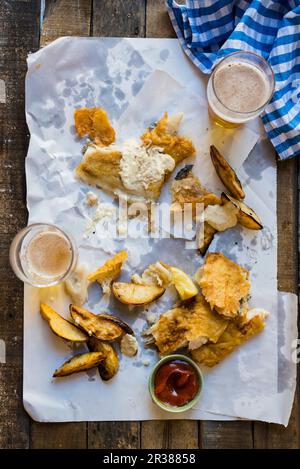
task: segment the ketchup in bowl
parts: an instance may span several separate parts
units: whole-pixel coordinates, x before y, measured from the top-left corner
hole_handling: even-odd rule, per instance
[[[200,394],[202,383],[202,378],[201,373],[196,365],[189,359],[181,355],[176,355],[163,358],[153,370],[153,374],[150,380],[150,390],[154,402],[166,410],[175,411],[181,411],[186,410],[194,405]]]

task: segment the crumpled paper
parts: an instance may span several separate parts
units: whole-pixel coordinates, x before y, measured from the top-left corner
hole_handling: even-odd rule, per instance
[[[147,382],[151,368],[157,360],[156,351],[143,349],[140,333],[146,326],[149,315],[157,316],[175,303],[176,295],[172,288],[159,300],[146,308],[128,308],[103,293],[98,285],[91,285],[86,307],[96,312],[106,309],[121,316],[132,325],[139,342],[139,352],[135,358],[121,357],[119,373],[111,382],[103,383],[95,370],[56,380],[51,377],[54,370],[82,346],[74,349],[52,334],[39,314],[39,301],[46,301],[67,318],[70,300],[62,286],[39,290],[26,285],[24,297],[24,406],[33,418],[40,421],[109,420],[141,420],[175,418],[225,420],[244,418],[287,424],[292,403],[295,385],[295,366],[291,359],[291,348],[295,342],[297,309],[295,295],[281,293],[278,301],[277,277],[276,167],[271,147],[264,137],[258,119],[237,131],[214,128],[208,120],[205,93],[205,80],[185,58],[176,39],[64,38],[29,56],[26,84],[26,116],[31,136],[26,165],[29,223],[39,221],[54,223],[74,235],[80,252],[80,259],[92,271],[119,249],[126,248],[130,255],[121,278],[128,280],[133,272],[141,273],[148,264],[158,259],[179,266],[192,276],[203,261],[182,239],[129,238],[116,240],[103,236],[104,225],[97,223],[93,231],[87,234],[86,228],[93,217],[93,209],[88,209],[84,198],[90,188],[75,178],[74,169],[80,161],[83,143],[74,133],[73,108],[85,106],[104,106],[117,130],[119,141],[132,137],[138,137],[147,125],[160,117],[163,112],[184,112],[182,131],[193,139],[197,150],[194,171],[205,186],[219,193],[223,188],[212,167],[208,153],[210,143],[214,143],[232,163],[245,186],[246,200],[263,218],[264,230],[257,232],[237,227],[215,237],[209,251],[220,251],[250,270],[252,289],[251,305],[266,308],[271,313],[264,332],[250,341],[212,370],[205,370],[205,389],[197,406],[187,413],[173,415],[160,410],[152,403],[147,391]],[[111,203],[113,199],[98,189],[93,189],[102,203]],[[162,192],[161,201],[169,201],[171,178]]]

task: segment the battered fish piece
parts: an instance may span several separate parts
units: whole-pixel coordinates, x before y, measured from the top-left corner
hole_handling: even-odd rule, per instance
[[[178,128],[182,119],[183,115],[182,113],[176,114],[169,119],[166,111],[163,116],[156,124],[154,128],[148,128],[141,137],[141,139],[146,146],[151,145],[157,146],[163,149],[163,151],[172,157],[177,164],[187,157],[196,155],[196,150],[191,140],[177,134]]]
[[[193,217],[197,216],[196,215],[196,210],[197,204],[204,204],[204,208],[210,205],[219,205],[222,203],[220,198],[214,194],[205,189],[201,184],[199,179],[192,173],[191,168],[189,171],[185,171],[185,168],[179,172],[175,179],[172,183],[171,189],[172,197],[172,203],[179,204],[183,207],[185,203],[192,203]]]
[[[125,193],[129,195],[129,200],[148,200],[153,201],[158,199],[163,185],[167,177],[175,169],[175,163],[172,157],[162,152],[161,148],[155,147],[146,147],[132,140],[119,145],[112,144],[106,147],[94,145],[88,146],[82,161],[75,171],[81,179],[89,184],[95,185],[109,192],[116,194]]]
[[[106,112],[103,108],[83,108],[75,110],[74,114],[76,133],[81,137],[88,135],[90,139],[94,141],[97,144],[107,146],[115,141],[115,131],[110,122]]]
[[[117,145],[112,145],[107,147],[94,145],[89,145],[85,153],[82,161],[76,169],[76,172],[80,179],[89,184],[97,186],[109,192],[113,192],[118,189],[123,187],[122,181],[120,175],[120,163],[122,155],[121,149]]]
[[[158,199],[164,182],[174,169],[177,162],[188,156],[194,154],[195,150],[191,142],[183,137],[176,136],[174,129],[178,127],[178,120],[175,116],[168,120],[167,113],[160,122],[164,121],[163,127],[165,132],[164,138],[169,138],[168,145],[157,145],[153,140],[141,143],[131,140],[119,145],[112,143],[114,139],[109,122],[99,118],[99,127],[93,124],[97,132],[99,145],[91,144],[86,150],[82,161],[76,169],[76,173],[84,182],[94,185],[114,194],[118,195],[125,193],[129,195],[129,201],[154,201]],[[85,109],[75,111],[75,125],[80,136],[89,133],[91,138],[95,137],[95,132],[90,133],[90,121],[94,115],[90,116],[88,111],[94,111]],[[162,133],[161,126],[158,122],[157,126]],[[168,148],[172,150],[168,155]]]
[[[121,251],[107,261],[95,271],[88,275],[88,282],[98,282],[101,286],[104,293],[110,293],[111,287],[112,282],[118,278],[120,274],[124,264],[128,257],[127,251]]]
[[[158,321],[149,329],[149,333],[153,336],[156,345],[161,355],[172,353],[180,348],[188,346],[190,350],[197,348],[208,341],[215,343],[223,333],[228,325],[229,322],[216,313],[212,311],[209,305],[200,293],[195,298],[188,303],[172,309],[161,315]]]
[[[240,312],[241,304],[244,304],[250,291],[249,272],[244,269],[221,253],[209,253],[206,258],[205,264],[197,271],[195,278],[202,290],[203,295],[213,309],[214,309],[221,315],[227,318],[235,318]]]
[[[193,359],[200,364],[212,367],[216,365],[234,351],[239,346],[249,340],[249,339],[263,330],[265,326],[264,315],[258,314],[246,322],[238,323],[240,322],[230,322],[226,329],[219,339],[217,343],[206,344],[196,350],[192,350],[191,354]]]

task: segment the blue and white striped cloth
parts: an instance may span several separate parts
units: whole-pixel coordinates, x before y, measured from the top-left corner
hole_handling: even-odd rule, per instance
[[[293,157],[300,154],[300,0],[186,0],[186,5],[179,5],[173,0],[167,0],[168,11],[173,25],[183,48],[186,53],[196,66],[204,73],[210,73],[215,63],[221,58],[229,53],[239,50],[256,52],[268,60],[275,74],[276,84],[275,92],[271,101],[264,112],[262,118],[265,129],[280,158],[285,159]]]

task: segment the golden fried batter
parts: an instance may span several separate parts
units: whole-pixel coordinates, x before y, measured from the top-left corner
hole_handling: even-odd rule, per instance
[[[115,141],[115,131],[111,125],[105,110],[101,108],[81,108],[74,111],[75,126],[77,133],[81,138],[87,135],[96,143],[100,145],[108,146]]]
[[[203,296],[199,294],[192,300],[188,303],[172,309],[161,315],[158,321],[151,327],[150,332],[154,338],[157,347],[162,355],[173,352],[180,348],[188,345],[190,349],[196,348],[200,345],[209,341],[215,343],[223,333],[228,325],[228,321],[223,318],[216,313],[212,311],[209,305],[205,300]]]
[[[234,318],[239,314],[241,303],[248,295],[250,288],[250,284],[248,280],[249,272],[220,253],[209,253],[206,258],[205,264],[200,269],[196,277],[203,294],[205,298],[213,309],[215,309],[219,314],[229,318]]]
[[[92,282],[97,281],[101,286],[105,294],[110,292],[110,286],[112,282],[118,278],[121,272],[123,265],[126,260],[128,256],[127,251],[121,251],[107,261],[100,267],[94,272],[88,275],[88,281]]]
[[[211,367],[217,365],[222,360],[234,351],[239,346],[263,330],[265,325],[264,320],[264,316],[257,315],[248,321],[241,324],[238,322],[230,322],[227,328],[219,339],[217,343],[213,344],[206,344],[196,350],[193,350],[191,353],[194,360],[199,363]]]
[[[98,186],[110,192],[123,187],[120,175],[120,161],[123,154],[117,148],[103,147],[102,146],[90,145],[86,151],[83,160],[76,169],[76,172],[81,179],[87,183]]]
[[[196,152],[193,144],[191,140],[185,137],[177,135],[176,131],[176,127],[171,125],[168,118],[168,113],[165,112],[162,118],[157,122],[156,126],[152,129],[148,128],[141,137],[141,139],[145,145],[154,145],[163,148],[163,151],[169,155],[174,159],[176,164],[177,164],[187,157],[194,156]]]
[[[221,205],[221,200],[219,197],[205,189],[201,184],[199,179],[190,171],[185,178],[181,179],[174,180],[171,187],[172,199],[172,203],[179,203],[182,207],[186,203],[191,203],[194,217],[196,216],[196,210],[197,204],[204,204],[204,208],[210,205]]]

